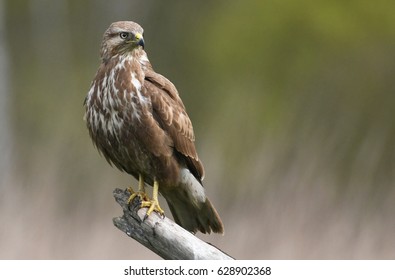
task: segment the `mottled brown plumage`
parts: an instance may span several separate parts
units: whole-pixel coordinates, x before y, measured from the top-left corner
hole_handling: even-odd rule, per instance
[[[200,181],[204,178],[204,169],[195,149],[193,128],[184,106],[174,85],[167,79],[154,71],[144,50],[143,29],[134,22],[113,22],[104,34],[101,51],[101,63],[84,103],[86,111],[85,118],[89,132],[93,142],[109,163],[139,179],[140,183],[157,184],[160,192],[165,198],[176,222],[191,232],[199,230],[204,233],[216,232],[223,233],[223,226],[218,214],[206,196]]]

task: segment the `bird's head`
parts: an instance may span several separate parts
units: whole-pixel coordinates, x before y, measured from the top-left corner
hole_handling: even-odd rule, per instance
[[[139,25],[131,21],[119,21],[111,24],[104,34],[102,43],[101,52],[101,56],[103,60],[107,60],[116,55],[131,52],[136,49],[144,48],[143,28]]]

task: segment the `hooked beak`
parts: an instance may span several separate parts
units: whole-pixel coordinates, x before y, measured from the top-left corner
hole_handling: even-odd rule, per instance
[[[136,43],[144,49],[145,44],[143,36],[139,33],[136,33],[135,36]]]

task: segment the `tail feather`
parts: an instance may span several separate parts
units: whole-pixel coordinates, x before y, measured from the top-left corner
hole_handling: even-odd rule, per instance
[[[180,185],[170,190],[163,192],[162,193],[166,200],[172,213],[175,222],[187,230],[194,233],[199,230],[203,233],[224,233],[224,227],[220,218],[216,210],[213,206],[210,201],[205,195],[204,188],[187,169],[182,171],[181,181]]]

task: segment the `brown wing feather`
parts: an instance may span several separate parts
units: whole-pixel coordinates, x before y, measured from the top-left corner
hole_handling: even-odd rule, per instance
[[[185,161],[185,163],[194,175],[200,180],[204,177],[204,169],[202,164],[199,160],[194,143],[195,139],[192,124],[185,110],[185,107],[181,100],[175,87],[170,81],[161,75],[149,70],[147,70],[145,74],[145,81],[143,86],[146,92],[150,97],[152,104],[153,116],[162,128],[169,136],[173,142],[175,149]]]

